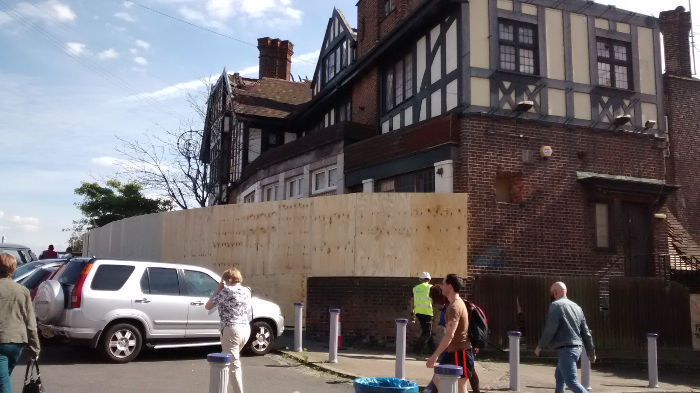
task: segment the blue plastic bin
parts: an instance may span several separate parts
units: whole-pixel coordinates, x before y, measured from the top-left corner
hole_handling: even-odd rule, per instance
[[[392,392],[411,393],[416,393],[419,391],[419,387],[417,383],[411,381],[394,378],[385,378],[355,378],[353,386],[354,384],[355,393],[388,393]]]

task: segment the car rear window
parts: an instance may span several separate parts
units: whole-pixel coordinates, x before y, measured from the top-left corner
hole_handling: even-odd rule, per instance
[[[22,285],[31,290],[35,288],[42,282],[48,279],[51,274],[57,269],[55,268],[43,268],[36,271],[22,281]]]
[[[45,263],[37,261],[35,262],[30,262],[18,267],[12,275],[13,278],[15,278],[23,275],[30,272],[35,269],[36,269],[40,267]]]
[[[122,288],[122,287],[131,275],[135,268],[134,266],[122,265],[100,265],[94,275],[90,288],[94,290],[116,291]]]
[[[57,278],[60,284],[72,285],[76,284],[79,277],[87,261],[69,261],[60,274]]]

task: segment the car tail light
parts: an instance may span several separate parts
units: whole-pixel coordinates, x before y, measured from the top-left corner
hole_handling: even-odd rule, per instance
[[[92,266],[92,263],[87,263],[83,269],[76,283],[71,292],[71,308],[78,308],[81,306],[82,294],[82,289],[85,282],[87,276]]]

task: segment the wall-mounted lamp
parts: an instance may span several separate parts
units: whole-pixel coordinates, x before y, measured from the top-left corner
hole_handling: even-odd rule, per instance
[[[534,106],[534,102],[529,100],[525,100],[523,101],[519,101],[513,111],[519,113],[517,114],[521,114],[528,111]]]
[[[613,122],[613,124],[615,127],[619,127],[624,125],[630,122],[631,120],[631,116],[629,115],[619,115],[621,116],[617,116]]]
[[[644,130],[648,130],[653,128],[656,126],[657,122],[656,120],[647,120],[645,123]]]
[[[443,175],[443,168],[441,167],[439,168],[437,168],[436,173],[437,174],[441,176]]]

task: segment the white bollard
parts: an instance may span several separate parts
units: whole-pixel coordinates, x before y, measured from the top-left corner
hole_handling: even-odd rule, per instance
[[[405,373],[406,351],[406,331],[408,320],[406,319],[396,319],[396,354],[395,377],[401,379],[405,379],[406,371]]]
[[[462,367],[454,365],[436,365],[433,372],[436,374],[438,380],[437,385],[439,393],[458,393],[458,381],[463,374]]]
[[[520,340],[522,333],[518,331],[508,331],[507,333],[509,337],[509,351],[510,373],[510,385],[509,389],[512,391],[519,391],[520,380],[519,375],[520,349]]]
[[[337,363],[338,361],[337,357],[338,351],[339,317],[341,309],[337,308],[329,309],[330,315],[330,324],[329,347],[329,363]]]
[[[657,350],[657,342],[658,334],[654,333],[647,333],[648,351],[648,366],[649,388],[658,388],[658,373]]]
[[[210,376],[209,393],[227,393],[229,378],[229,366],[233,359],[232,355],[227,353],[214,353],[207,356],[207,360],[210,366]]]
[[[581,384],[584,388],[588,390],[592,390],[590,382],[591,372],[591,363],[584,345],[582,350],[581,359]]]
[[[303,320],[303,310],[304,302],[294,302],[295,310],[295,319],[294,342],[294,352],[302,352],[302,342]]]

